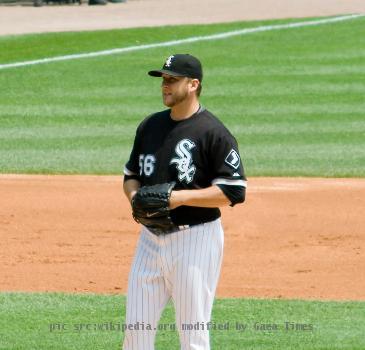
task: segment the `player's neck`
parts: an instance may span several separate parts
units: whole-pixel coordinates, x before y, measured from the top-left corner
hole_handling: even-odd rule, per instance
[[[176,121],[178,121],[190,118],[193,115],[199,110],[200,106],[199,102],[197,98],[194,98],[194,100],[190,101],[185,100],[171,108],[171,118]]]

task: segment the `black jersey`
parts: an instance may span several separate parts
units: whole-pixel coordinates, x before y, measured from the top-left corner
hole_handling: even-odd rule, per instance
[[[187,119],[180,121],[174,121],[170,115],[171,109],[156,113],[146,118],[137,129],[132,151],[124,171],[125,175],[137,175],[142,186],[175,181],[176,185],[174,190],[207,188],[212,185],[220,184],[246,187],[246,179],[236,140],[224,125],[213,114],[201,107],[198,112]],[[220,216],[220,208],[208,208],[185,206],[181,206],[171,211],[171,217],[176,225],[192,225],[214,220]]]

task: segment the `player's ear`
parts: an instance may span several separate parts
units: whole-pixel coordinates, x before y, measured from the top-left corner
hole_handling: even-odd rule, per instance
[[[191,86],[191,90],[196,92],[198,90],[200,83],[198,79],[190,79]]]

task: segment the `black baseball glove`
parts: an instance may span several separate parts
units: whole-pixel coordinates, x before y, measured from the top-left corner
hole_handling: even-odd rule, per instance
[[[172,190],[175,186],[175,182],[171,182],[169,183],[160,184],[149,186],[144,186],[139,189],[132,199],[132,214],[135,221],[145,226],[153,231],[153,232],[161,234],[165,232],[170,231],[176,227],[172,221],[170,215],[169,203]]]

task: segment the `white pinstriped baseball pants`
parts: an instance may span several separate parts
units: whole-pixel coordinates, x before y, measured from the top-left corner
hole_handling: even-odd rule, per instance
[[[185,325],[195,325],[199,322],[205,324],[210,321],[215,292],[220,272],[223,254],[224,236],[220,218],[211,222],[194,226],[172,234],[156,236],[143,227],[141,232],[136,252],[129,276],[127,301],[126,320],[126,325],[144,325],[144,327],[132,327],[125,331],[123,350],[153,350],[156,332],[161,314],[170,298],[172,298],[174,304],[176,317],[176,325],[180,338],[181,350],[210,350],[209,331],[204,327],[189,330]]]

